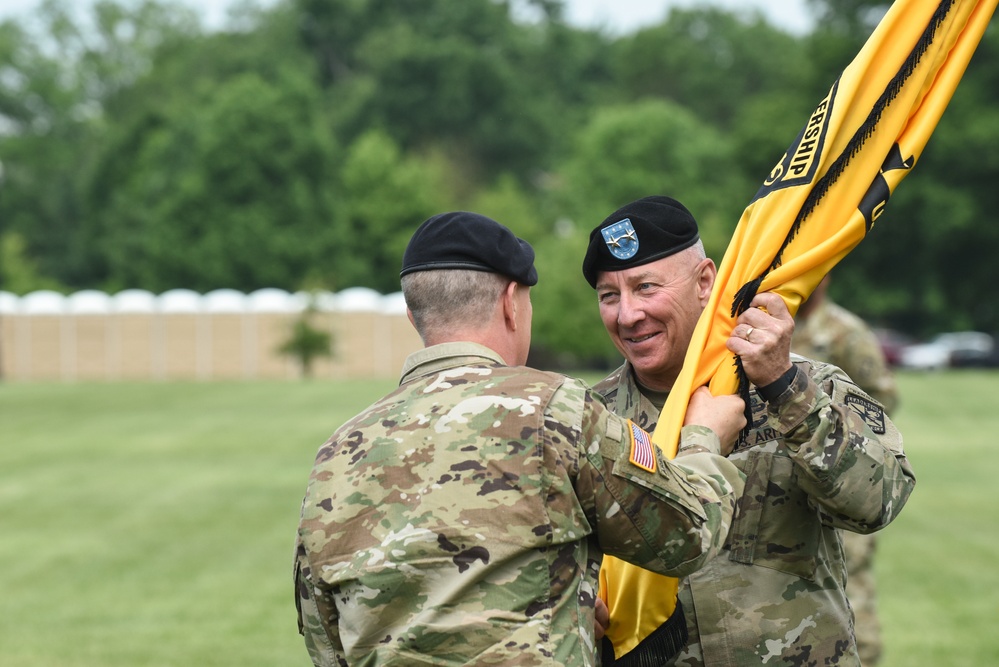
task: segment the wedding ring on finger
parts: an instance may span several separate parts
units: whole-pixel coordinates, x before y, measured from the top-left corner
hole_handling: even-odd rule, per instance
[[[745,334],[745,338],[747,342],[751,342],[751,335],[754,331],[754,327],[750,326],[749,326]]]

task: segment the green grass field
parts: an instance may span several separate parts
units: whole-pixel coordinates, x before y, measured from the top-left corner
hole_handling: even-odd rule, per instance
[[[0,664],[6,667],[277,666],[310,664],[296,628],[291,581],[292,548],[300,501],[315,451],[337,425],[393,386],[392,381],[312,382],[283,383],[0,385]],[[877,563],[888,667],[999,665],[999,635],[992,627],[999,614],[999,536],[997,517],[999,464],[992,439],[999,430],[999,373],[959,373],[900,376],[903,404],[896,416],[919,481],[905,513],[882,534]]]

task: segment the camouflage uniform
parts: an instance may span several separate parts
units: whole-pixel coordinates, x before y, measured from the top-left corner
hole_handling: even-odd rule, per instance
[[[861,318],[825,298],[815,306],[806,318],[799,318],[792,338],[792,350],[803,356],[828,362],[842,368],[855,383],[883,405],[890,414],[898,404],[898,393],[894,377],[886,362],[877,338]],[[876,547],[875,534],[867,535],[844,531],[842,535],[848,575],[847,596],[854,611],[856,635],[861,662],[867,667],[873,667],[879,663],[883,649],[880,624],[877,613],[875,580],[872,566]]]
[[[304,501],[296,548],[295,582],[301,628],[314,665],[519,665],[580,666],[596,664],[594,606],[602,550],[645,567],[682,577],[719,551],[744,480],[733,464],[719,456],[718,436],[704,427],[684,428],[683,449],[674,464],[657,455],[655,474],[632,464],[631,424],[606,408],[595,393],[577,380],[524,367],[507,367],[493,351],[473,343],[445,343],[414,353],[407,361],[400,387],[337,430],[319,450]]]
[[[752,424],[729,458],[748,476],[723,553],[683,581],[679,597],[686,614],[690,642],[674,663],[683,666],[800,665],[859,665],[850,611],[844,591],[846,576],[839,527],[866,533],[880,529],[898,515],[915,483],[898,431],[880,408],[836,367],[791,356],[798,371],[790,387],[769,405],[752,388]],[[652,431],[662,410],[640,393],[628,362],[595,386],[616,412]]]

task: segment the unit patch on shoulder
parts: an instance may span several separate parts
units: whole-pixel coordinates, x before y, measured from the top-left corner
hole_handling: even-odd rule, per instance
[[[629,419],[628,421],[631,437],[630,462],[638,467],[651,473],[655,473],[657,469],[657,460],[654,446],[648,433]]]
[[[869,425],[873,432],[880,435],[886,433],[886,427],[885,414],[883,409],[880,405],[868,398],[854,394],[847,394],[845,398],[845,403],[865,421]]]

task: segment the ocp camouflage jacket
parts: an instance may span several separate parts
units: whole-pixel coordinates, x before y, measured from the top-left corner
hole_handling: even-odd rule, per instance
[[[593,391],[577,380],[524,367],[509,368],[489,349],[469,343],[452,343],[424,349],[408,358],[400,387],[337,430],[319,450],[303,504],[296,551],[296,593],[301,629],[315,665],[521,665],[582,666],[595,665],[594,606],[601,552],[678,577],[693,571],[721,548],[743,481],[734,464],[719,456],[718,438],[706,428],[685,428],[686,451],[671,463],[655,451],[654,473],[636,464],[631,423],[611,413]]]
[[[849,606],[845,594],[846,572],[838,528],[866,534],[881,529],[898,516],[916,481],[903,451],[901,435],[880,406],[836,367],[791,355],[798,372],[790,387],[769,405],[752,389],[752,424],[729,457],[748,478],[723,552],[682,582],[679,598],[685,611],[690,639],[687,647],[673,664],[689,666],[798,665],[859,665]],[[652,432],[661,411],[641,394],[627,362],[594,387],[617,413],[630,418]]]

